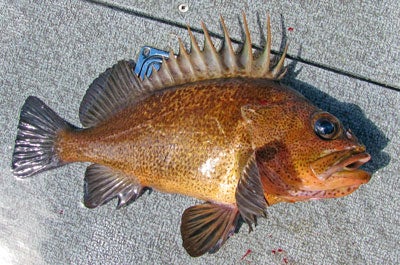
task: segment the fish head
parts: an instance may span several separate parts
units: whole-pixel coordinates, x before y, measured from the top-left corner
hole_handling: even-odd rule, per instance
[[[359,167],[370,160],[370,156],[366,151],[365,146],[359,142],[355,135],[349,129],[345,129],[341,122],[333,115],[314,106],[305,99],[296,99],[269,105],[257,106],[253,105],[242,108],[242,114],[247,122],[252,145],[254,150],[265,197],[269,205],[280,202],[294,202],[314,199],[333,198],[341,197],[349,194],[356,190],[360,185],[367,183],[370,179],[370,174]]]

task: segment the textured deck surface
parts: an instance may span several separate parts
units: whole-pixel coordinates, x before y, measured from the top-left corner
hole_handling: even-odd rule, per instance
[[[132,0],[104,1],[14,1],[0,0],[0,122],[1,126],[0,189],[0,264],[400,264],[400,165],[399,161],[400,149],[400,2],[396,0],[382,1],[315,1],[312,5],[297,1],[214,1],[188,1],[188,12],[180,12],[178,7],[183,1],[136,1]],[[140,47],[148,45],[167,50],[171,47],[177,52],[177,36],[182,36],[184,41],[188,41],[184,25],[189,24],[196,30],[203,19],[217,38],[222,35],[218,15],[223,14],[234,40],[241,41],[240,13],[243,9],[247,14],[255,46],[263,42],[259,31],[265,26],[266,11],[270,11],[273,27],[273,47],[275,52],[280,50],[282,35],[290,41],[289,57],[293,59],[291,70],[284,82],[296,88],[317,105],[341,118],[366,145],[373,158],[364,168],[374,173],[372,180],[350,196],[341,199],[277,205],[268,210],[269,218],[260,220],[255,232],[249,234],[245,225],[218,253],[194,259],[189,257],[183,249],[179,230],[181,215],[186,208],[199,202],[192,198],[156,192],[146,194],[128,207],[116,211],[114,202],[93,210],[82,207],[83,175],[87,164],[73,164],[23,180],[14,179],[10,170],[11,158],[20,108],[28,95],[39,96],[63,117],[77,125],[79,104],[89,84],[100,73],[120,59],[136,59]],[[202,39],[200,29],[195,35]],[[248,250],[252,251],[242,259]]]

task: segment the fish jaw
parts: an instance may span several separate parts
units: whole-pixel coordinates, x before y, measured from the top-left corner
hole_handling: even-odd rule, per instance
[[[356,185],[345,186],[334,189],[324,190],[311,191],[305,190],[292,190],[288,192],[288,195],[283,195],[277,196],[275,195],[265,194],[265,197],[269,205],[281,202],[287,202],[292,203],[304,201],[315,200],[344,197],[352,193],[357,190],[361,186],[358,184],[354,184]]]
[[[295,202],[320,199],[335,198],[343,197],[350,194],[359,188],[362,184],[366,184],[371,179],[371,174],[358,168],[370,160],[370,155],[365,152],[365,147],[359,146],[340,151],[335,151],[325,154],[321,157],[310,164],[309,170],[303,172],[298,176],[300,181],[288,183],[285,179],[287,178],[282,177],[282,168],[276,167],[279,163],[265,164],[259,164],[261,172],[261,178],[265,197],[269,205],[275,204],[281,202]]]

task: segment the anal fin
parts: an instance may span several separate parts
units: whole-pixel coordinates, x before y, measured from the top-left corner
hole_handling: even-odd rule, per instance
[[[140,185],[140,183],[136,182],[134,178],[123,173],[102,165],[96,164],[91,164],[86,171],[84,181],[84,205],[89,208],[94,208],[104,204],[116,197],[118,198],[117,209],[137,199],[144,191],[144,187]]]
[[[182,217],[181,228],[181,233],[183,241],[183,245],[187,252],[193,257],[197,257],[207,253],[215,253],[235,231],[238,220],[239,214],[238,210],[235,206],[207,203],[199,205],[193,206],[185,210]]]

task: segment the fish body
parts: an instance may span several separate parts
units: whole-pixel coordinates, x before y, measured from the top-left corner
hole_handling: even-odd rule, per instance
[[[134,65],[127,61],[121,61],[98,77],[89,88],[80,106],[80,118],[83,128],[78,128],[64,120],[37,98],[29,97],[22,108],[12,165],[15,176],[26,177],[72,162],[91,162],[85,173],[85,187],[84,204],[91,209],[98,206],[118,197],[118,208],[137,199],[148,188],[195,197],[207,202],[186,209],[182,217],[181,232],[185,249],[193,256],[216,252],[235,231],[240,217],[252,228],[258,217],[265,216],[267,207],[279,202],[292,202],[346,196],[370,179],[370,174],[358,168],[371,158],[350,130],[345,129],[336,117],[317,108],[296,91],[279,83],[284,74],[284,54],[273,66],[269,57],[271,44],[269,18],[267,22],[267,46],[257,59],[253,55],[247,21],[243,16],[246,39],[240,54],[234,52],[225,24],[221,18],[225,36],[222,50],[216,50],[204,25],[205,42],[202,51],[189,28],[191,52],[187,51],[180,40],[180,55],[164,61],[159,71],[153,71],[152,77],[141,80],[133,72]]]
[[[57,138],[58,153],[61,160],[67,162],[87,161],[107,166],[120,171],[136,179],[144,186],[171,193],[178,193],[199,198],[203,200],[224,203],[235,203],[235,193],[241,170],[247,161],[253,149],[251,143],[248,127],[242,113],[242,107],[252,105],[271,104],[292,99],[300,104],[306,101],[303,97],[291,90],[274,82],[260,79],[232,78],[210,80],[180,86],[163,91],[119,112],[111,119],[90,129],[79,131],[63,131]]]

